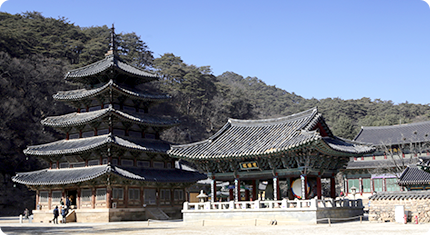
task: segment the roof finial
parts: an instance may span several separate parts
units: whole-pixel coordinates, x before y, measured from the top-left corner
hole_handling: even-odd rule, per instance
[[[111,33],[110,47],[109,51],[105,54],[107,56],[115,53],[115,31],[114,24],[112,24]]]

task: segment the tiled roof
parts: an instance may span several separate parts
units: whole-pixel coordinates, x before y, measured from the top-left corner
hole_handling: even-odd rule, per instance
[[[400,179],[399,184],[404,186],[409,185],[413,185],[430,184],[430,173],[429,173],[418,168],[417,166],[413,165],[409,166],[405,169],[400,177]]]
[[[23,152],[28,155],[45,156],[76,154],[87,152],[107,146],[107,145],[136,151],[153,152],[167,152],[170,146],[168,143],[159,140],[141,139],[135,139],[116,136],[112,134],[105,134],[107,135],[94,136],[92,137],[58,141],[40,145],[30,146]]]
[[[120,81],[127,82],[133,84],[138,84],[158,79],[159,78],[155,75],[147,72],[129,65],[120,60],[116,55],[112,54],[105,57],[105,59],[99,61],[84,67],[72,70],[67,73],[65,77],[66,81],[77,83],[90,84],[96,84],[102,81],[108,81],[113,78]],[[132,78],[132,81],[128,80]]]
[[[402,165],[407,166],[405,165],[415,164],[418,160],[418,158],[407,158],[403,159],[396,159],[397,165],[392,159],[376,160],[360,160],[352,161],[348,162],[347,168],[345,169],[369,169],[382,168],[386,168],[395,167],[396,165],[400,166]]]
[[[402,192],[378,192],[375,194],[369,197],[369,200],[398,200],[417,199],[430,199],[430,191],[404,191]]]
[[[193,159],[229,158],[257,156],[286,151],[296,149],[306,145],[314,144],[324,151],[329,151],[331,155],[350,155],[366,153],[375,151],[373,147],[365,146],[349,141],[345,141],[333,136],[324,121],[321,114],[315,108],[300,113],[280,118],[260,120],[241,120],[229,119],[228,123],[223,127],[214,135],[207,140],[186,145],[177,145],[172,147],[168,153],[178,158]],[[326,136],[322,137],[323,131]]]
[[[47,169],[31,172],[19,173],[11,179],[15,182],[30,185],[60,185],[76,183],[87,181],[102,176],[102,175],[112,173],[129,179],[141,181],[164,182],[195,182],[199,180],[207,178],[205,175],[197,172],[186,171],[177,169],[147,169],[135,167],[114,166],[106,165],[99,165],[101,166],[96,166],[72,168],[54,169],[51,170]]]
[[[390,126],[374,126],[362,127],[361,130],[355,138],[354,140],[360,142],[365,143],[369,143],[375,145],[385,145],[400,144],[422,142],[426,142],[430,141],[430,121],[426,121],[428,122],[423,122],[407,124],[396,125]]]
[[[73,101],[85,99],[93,97],[111,91],[116,92],[123,95],[133,97],[133,99],[145,100],[152,101],[162,101],[172,98],[168,95],[164,94],[150,94],[131,88],[126,88],[117,84],[112,80],[111,80],[104,85],[98,88],[87,90],[88,89],[83,89],[67,91],[59,91],[57,94],[53,95],[53,98],[60,101]]]
[[[179,121],[175,119],[164,117],[153,116],[148,114],[142,113],[136,113],[130,114],[114,109],[111,105],[107,108],[95,111],[80,113],[76,112],[60,116],[48,117],[41,121],[43,125],[55,127],[64,127],[80,125],[96,121],[104,118],[110,116],[112,116],[121,120],[127,121],[139,124],[144,124],[148,126],[167,127],[178,125]]]

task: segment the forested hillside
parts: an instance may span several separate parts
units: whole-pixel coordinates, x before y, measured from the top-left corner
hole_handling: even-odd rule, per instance
[[[287,91],[268,85],[256,77],[244,77],[229,70],[216,77],[212,72],[210,66],[199,67],[183,62],[179,55],[167,53],[156,59],[142,38],[134,33],[117,34],[116,42],[121,58],[134,65],[157,73],[161,79],[147,86],[151,89],[157,89],[173,96],[172,101],[162,105],[153,111],[177,117],[181,120],[182,124],[165,132],[163,138],[175,143],[187,143],[205,139],[217,131],[229,118],[246,119],[259,119],[292,114],[317,106],[335,135],[351,139],[355,136],[361,126],[388,125],[429,120],[430,114],[429,105],[403,103],[399,104],[378,99],[364,98],[357,100],[343,100],[338,98],[316,99],[306,99],[291,91]],[[39,122],[45,117],[70,112],[70,108],[61,103],[54,102],[51,96],[58,91],[76,89],[63,81],[64,73],[69,69],[85,65],[103,58],[109,46],[110,26],[98,26],[83,28],[68,22],[66,18],[47,18],[36,12],[30,12],[19,15],[0,13],[0,117],[0,171],[3,176],[12,175],[17,171],[27,171],[44,167],[42,163],[31,157],[27,159],[21,151],[28,145],[44,143],[65,137],[52,129],[44,128]],[[164,49],[168,51],[169,44]]]

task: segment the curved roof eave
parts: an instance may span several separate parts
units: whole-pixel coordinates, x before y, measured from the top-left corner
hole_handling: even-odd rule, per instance
[[[23,152],[27,155],[40,156],[52,156],[78,154],[95,150],[103,147],[109,145],[114,147],[121,148],[133,151],[152,152],[157,152],[162,153],[166,152],[169,148],[169,144],[164,142],[158,141],[160,142],[145,140],[142,143],[134,142],[131,140],[121,138],[112,134],[105,134],[107,135],[96,136],[85,138],[74,139],[68,140],[62,140],[45,144],[32,146],[28,146]]]
[[[78,125],[87,124],[101,119],[109,115],[113,115],[119,119],[137,124],[142,124],[155,127],[162,127],[166,128],[178,125],[180,124],[177,119],[167,118],[156,118],[152,116],[146,115],[140,117],[126,113],[122,111],[114,109],[111,105],[109,107],[104,109],[88,112],[79,113],[75,112],[70,114],[63,115],[44,118],[41,122],[43,125],[60,128],[65,127],[72,127]]]
[[[121,73],[129,75],[134,77],[140,80],[149,81],[158,79],[158,77],[154,74],[149,73],[140,69],[127,64],[123,62],[116,55],[112,54],[105,57],[104,59],[83,67],[71,70],[65,75],[65,80],[71,82],[87,83],[84,78],[94,76],[104,72],[110,69],[113,69]]]
[[[107,92],[111,90],[115,91],[121,94],[141,100],[148,101],[158,102],[162,102],[166,100],[171,99],[171,95],[163,94],[156,95],[144,93],[140,91],[135,91],[122,87],[111,80],[101,87],[89,90],[85,89],[81,89],[69,91],[60,91],[53,95],[53,99],[60,101],[76,101],[93,97]]]

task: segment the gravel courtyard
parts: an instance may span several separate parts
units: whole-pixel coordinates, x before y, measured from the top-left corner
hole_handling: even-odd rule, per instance
[[[330,235],[336,234],[349,235],[359,235],[382,234],[393,235],[397,234],[401,235],[412,234],[430,234],[430,224],[417,224],[378,223],[365,221],[361,223],[358,221],[329,224],[307,225],[275,225],[261,224],[257,226],[253,223],[237,226],[212,223],[208,222],[203,225],[202,223],[188,224],[181,222],[152,222],[148,225],[148,221],[136,222],[94,223],[80,223],[58,224],[24,223],[20,224],[15,222],[1,221],[0,226],[1,230],[7,235],[30,234],[105,234],[167,234],[182,235],[220,234],[224,235],[249,234],[307,234]]]

